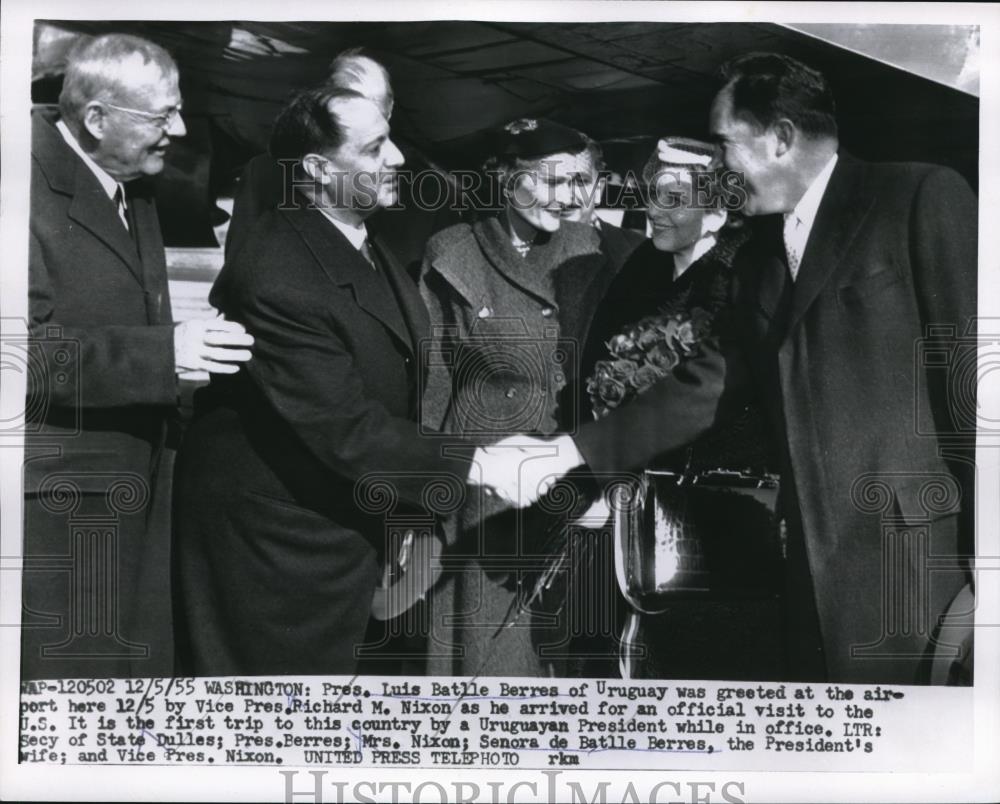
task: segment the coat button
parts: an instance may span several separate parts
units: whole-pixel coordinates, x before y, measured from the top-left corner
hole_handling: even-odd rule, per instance
[[[514,398],[517,394],[516,388],[509,388],[505,393],[505,397],[509,399]]]
[[[541,310],[542,316],[547,318],[552,316],[554,311],[552,307],[546,307]]]

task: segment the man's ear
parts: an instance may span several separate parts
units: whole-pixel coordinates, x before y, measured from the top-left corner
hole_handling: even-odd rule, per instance
[[[719,208],[706,211],[702,220],[702,236],[712,233],[718,232],[726,222],[728,215],[727,210]]]
[[[301,161],[302,168],[313,181],[322,184],[328,184],[331,180],[326,169],[328,161],[325,157],[314,153],[309,153],[304,156]]]
[[[94,139],[99,141],[103,139],[107,122],[107,112],[103,105],[96,101],[91,101],[85,108],[82,120],[83,129]]]
[[[776,142],[775,149],[776,156],[784,156],[794,145],[797,134],[794,124],[790,120],[782,118],[775,122],[772,126]]]

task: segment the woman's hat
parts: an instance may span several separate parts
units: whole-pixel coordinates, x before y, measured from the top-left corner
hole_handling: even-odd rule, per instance
[[[710,143],[694,139],[681,137],[667,137],[660,139],[657,143],[657,158],[663,166],[678,167],[707,168],[712,162],[717,149]]]
[[[497,155],[520,158],[532,158],[562,152],[574,153],[587,148],[587,140],[582,133],[571,128],[544,118],[520,118],[506,124],[498,130]]]

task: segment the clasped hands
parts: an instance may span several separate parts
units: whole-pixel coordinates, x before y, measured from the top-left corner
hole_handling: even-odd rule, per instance
[[[567,434],[548,439],[522,435],[513,435],[489,446],[478,448],[475,453],[468,481],[470,485],[483,487],[486,494],[493,495],[519,509],[530,506],[547,493],[554,483],[567,473],[585,462],[571,438]]]

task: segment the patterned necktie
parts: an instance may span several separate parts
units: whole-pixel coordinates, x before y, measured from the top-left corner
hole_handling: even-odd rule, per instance
[[[114,199],[118,214],[127,231],[131,232],[128,222],[127,213],[127,208],[124,195],[123,186],[119,183],[115,192]]]
[[[794,212],[787,215],[784,222],[783,235],[785,249],[790,275],[793,281],[796,279],[802,257],[800,244],[797,235],[802,222]]]

